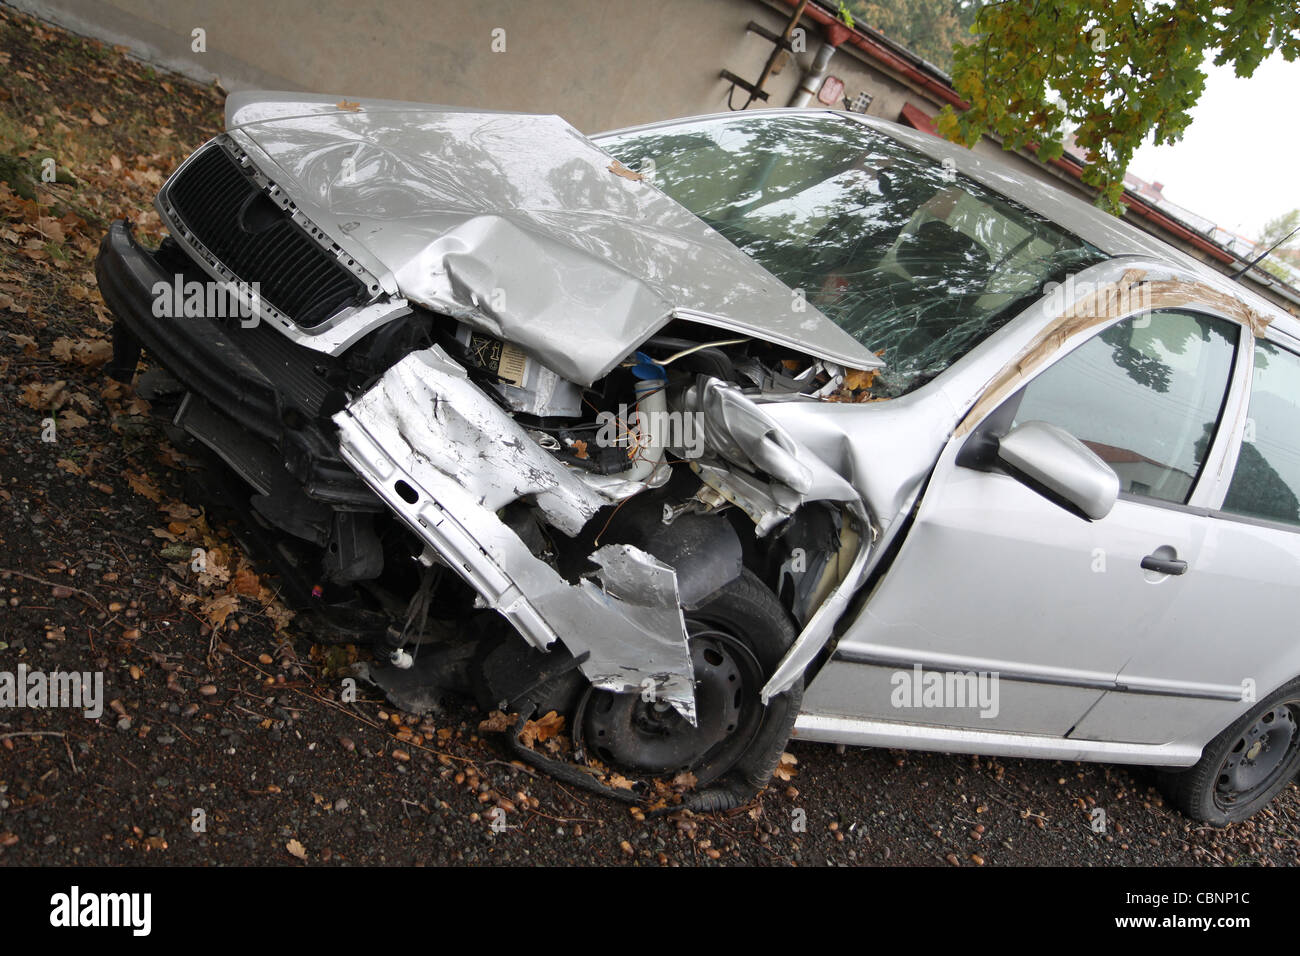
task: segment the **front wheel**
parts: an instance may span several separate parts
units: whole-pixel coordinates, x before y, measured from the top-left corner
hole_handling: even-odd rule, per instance
[[[601,761],[630,773],[656,776],[693,773],[699,791],[711,786],[731,792],[737,801],[747,799],[766,786],[776,768],[799,711],[803,689],[802,678],[765,707],[757,695],[797,635],[789,617],[775,595],[747,568],[738,578],[715,593],[702,607],[685,615],[694,669],[697,724],[693,727],[666,703],[646,700],[637,694],[593,690],[580,706],[578,720],[584,747]]]
[[[1220,827],[1246,819],[1266,805],[1290,783],[1300,769],[1300,681],[1299,677],[1273,693],[1206,745],[1200,761],[1188,770],[1165,775],[1163,788],[1174,805],[1189,817]]]

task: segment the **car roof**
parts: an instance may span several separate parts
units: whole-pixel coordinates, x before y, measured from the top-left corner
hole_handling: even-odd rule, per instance
[[[865,114],[818,108],[804,109],[776,108],[746,111],[745,116],[821,118],[829,122],[856,122],[877,130],[938,161],[950,160],[955,170],[1053,222],[1112,257],[1134,256],[1157,261],[1191,274],[1200,281],[1279,321],[1279,326],[1293,336],[1300,337],[1300,320],[1264,297],[1173,246],[1051,184],[1026,175],[1000,159],[978,155],[971,150],[931,134]],[[676,119],[616,130],[590,137],[594,140],[658,128],[716,119],[736,119],[735,111]]]

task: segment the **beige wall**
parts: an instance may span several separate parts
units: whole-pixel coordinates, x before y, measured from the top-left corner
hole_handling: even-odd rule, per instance
[[[381,0],[369,6],[352,0],[223,0],[9,0],[16,5],[81,32],[126,45],[146,59],[204,80],[218,77],[227,89],[282,88],[508,110],[557,113],[587,133],[658,120],[726,110],[729,84],[719,77],[723,69],[755,81],[774,47],[745,26],[753,20],[779,33],[792,9],[778,0],[487,0]],[[938,106],[871,64],[857,51],[844,45],[832,59],[829,71],[844,80],[850,96],[865,88],[874,95],[869,113],[894,121],[909,100],[933,114]],[[807,49],[767,82],[768,106],[786,106],[822,38],[816,26],[808,25]],[[206,30],[207,52],[191,52],[191,30]],[[506,52],[492,52],[493,29],[505,29]],[[1019,163],[1032,175],[1045,175],[1033,163]],[[1000,154],[995,144],[984,143],[976,149]],[[744,103],[744,91],[736,90],[735,104]]]
[[[127,46],[144,59],[202,80],[218,78],[226,89],[269,88],[335,93],[355,99],[369,96],[462,106],[559,114],[587,134],[663,119],[727,110],[728,83],[719,77],[723,69],[755,81],[774,47],[745,26],[752,20],[780,33],[792,9],[781,0],[379,0],[369,5],[352,0],[221,0],[6,0],[16,6],[79,32]],[[828,70],[843,80],[849,97],[866,88],[873,96],[870,114],[894,121],[907,101],[933,115],[940,105],[846,44],[837,51]],[[806,49],[767,83],[768,106],[786,106],[823,37],[810,23]],[[1089,199],[1078,180],[1004,151],[987,139],[974,148],[982,154],[998,155],[1024,173]],[[191,52],[191,30],[206,30],[207,52]],[[1203,261],[1206,256],[1168,234],[1155,233]],[[493,29],[505,29],[505,52],[493,52]],[[1148,222],[1129,216],[1134,225],[1150,229]],[[746,97],[737,89],[737,106]]]
[[[585,132],[725,108],[727,84],[718,78],[723,67],[756,78],[772,46],[744,28],[752,18],[779,30],[784,19],[754,0],[456,0],[382,0],[371,5],[350,0],[281,0],[265,3],[248,0],[13,0],[16,5],[77,30],[126,44],[148,59],[203,79],[219,76],[228,89],[266,86],[512,110],[558,113]],[[774,105],[784,105],[798,79],[793,68],[773,80]],[[206,29],[207,53],[191,53],[191,30]],[[492,30],[505,29],[506,52],[492,52]]]

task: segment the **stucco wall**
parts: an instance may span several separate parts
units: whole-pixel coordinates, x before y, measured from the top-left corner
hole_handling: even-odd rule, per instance
[[[383,0],[368,5],[351,0],[7,0],[13,5],[76,31],[128,47],[142,58],[204,81],[217,78],[226,89],[269,88],[334,93],[357,100],[369,96],[472,107],[558,114],[588,134],[663,119],[727,110],[729,83],[719,77],[722,70],[756,81],[773,45],[745,27],[751,20],[780,33],[792,10],[783,0],[456,0]],[[906,102],[933,116],[940,104],[847,44],[836,51],[828,71],[843,80],[849,97],[865,89],[874,97],[868,113],[895,121]],[[769,107],[787,105],[823,36],[809,22],[806,48],[766,83]],[[978,153],[999,156],[1026,175],[1048,181],[1084,199],[1090,198],[1077,180],[1011,153],[986,140],[974,147]],[[1206,254],[1130,215],[1130,221],[1204,261]],[[192,30],[205,30],[206,52],[192,51]],[[504,51],[495,50],[496,30],[504,30]],[[736,90],[737,106],[746,95]]]
[[[588,133],[663,119],[726,110],[730,84],[719,77],[723,68],[752,81],[758,79],[773,45],[745,27],[752,20],[780,33],[791,10],[779,0],[481,0],[388,0],[368,5],[349,0],[223,0],[9,0],[17,6],[78,31],[127,46],[145,59],[206,81],[218,77],[226,89],[275,88],[413,100],[451,105],[558,114]],[[868,112],[893,121],[908,100],[933,113],[937,107],[846,45],[836,52],[828,70],[843,80],[850,97],[865,88],[874,98]],[[809,23],[806,48],[767,82],[768,106],[786,106],[822,38],[817,28]],[[205,30],[206,52],[192,51],[192,30]],[[494,30],[504,30],[505,52],[494,51]],[[1033,163],[1019,163],[1030,175],[1045,175]],[[977,146],[981,152],[1001,153],[995,144]],[[744,91],[736,90],[735,106],[744,102]]]

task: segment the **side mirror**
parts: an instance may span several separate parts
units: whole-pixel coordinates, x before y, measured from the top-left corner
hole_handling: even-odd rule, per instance
[[[1120,483],[1115,471],[1079,440],[1063,429],[1042,421],[1028,421],[1017,426],[998,442],[997,458],[1011,470],[1013,476],[1050,500],[1066,504],[1091,520],[1100,520],[1110,512],[1118,497]]]

